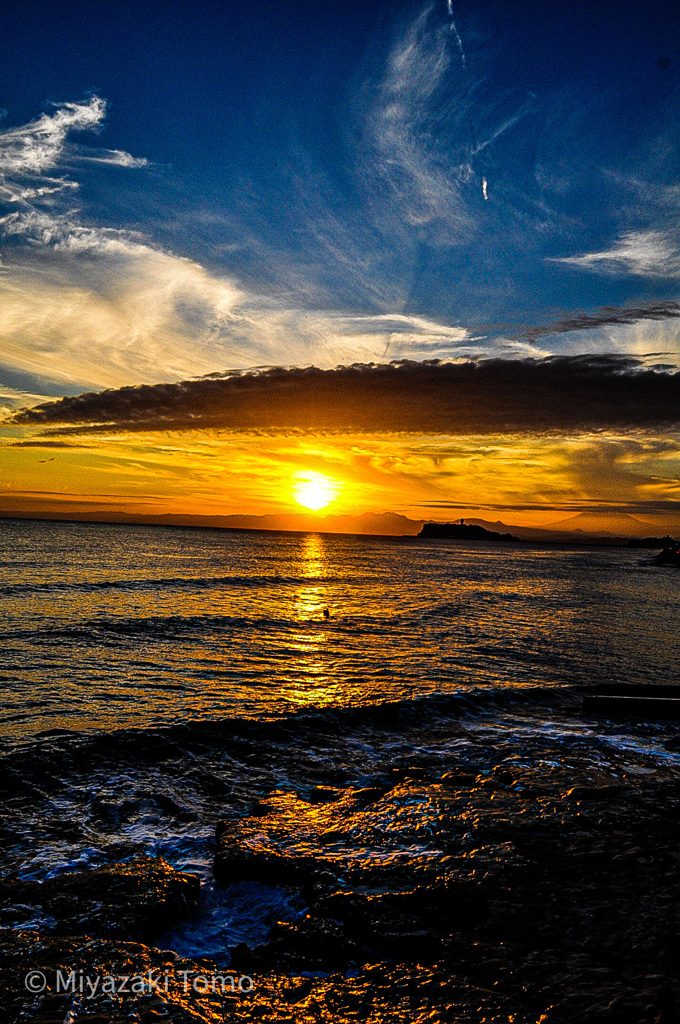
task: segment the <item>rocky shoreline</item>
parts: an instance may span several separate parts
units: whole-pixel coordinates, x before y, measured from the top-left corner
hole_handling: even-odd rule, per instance
[[[244,879],[288,888],[299,900],[300,915],[272,924],[266,943],[253,947],[241,943],[232,950],[228,973],[236,979],[252,978],[252,990],[202,991],[186,979],[224,977],[226,968],[206,959],[190,959],[161,948],[163,935],[177,921],[201,914],[198,877],[174,869],[160,858],[139,857],[89,870],[66,872],[41,881],[5,878],[0,887],[0,982],[4,996],[4,1021],[52,1024],[81,1021],[202,1022],[233,1021],[439,1021],[537,1024],[677,1022],[680,868],[677,821],[680,810],[680,775],[673,758],[666,766],[626,768],[612,761],[597,768],[592,761],[516,755],[488,768],[465,763],[443,772],[425,759],[354,783],[271,790],[256,801],[245,815],[226,818],[217,825],[214,876],[222,887]],[[78,976],[164,976],[166,984],[131,993],[55,991],[58,970]],[[46,991],[30,995],[23,986],[26,972],[44,971]]]

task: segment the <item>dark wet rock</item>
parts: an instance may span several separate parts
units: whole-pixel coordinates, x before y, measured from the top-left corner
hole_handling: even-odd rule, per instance
[[[109,940],[41,939],[34,932],[16,935],[11,946],[0,933],[0,983],[3,993],[2,1024],[63,1024],[67,1020],[117,1024],[160,1020],[176,1024],[209,1024],[262,1021],[266,1024],[347,1024],[351,1021],[365,1021],[371,1024],[410,1024],[436,1021],[475,1024],[482,1020],[535,1024],[540,1016],[513,981],[498,986],[498,975],[492,973],[483,981],[452,969],[450,962],[421,967],[382,963],[361,968],[348,977],[339,972],[325,977],[300,978],[277,971],[253,975],[252,992],[222,991],[218,979],[225,974],[208,962],[186,960],[139,944],[114,942]],[[149,976],[156,981],[156,989],[114,997],[101,991],[89,1000],[56,989],[56,974],[74,971],[77,978]],[[46,990],[37,996],[28,995],[23,980],[30,969],[45,972]],[[240,970],[233,975],[239,981],[242,977]],[[545,1010],[545,1001],[536,1001]]]
[[[402,782],[425,781],[432,781],[436,780],[437,776],[433,769],[422,766],[413,765],[405,767],[393,767],[387,774],[387,778],[392,785]]]
[[[680,1024],[680,1013],[677,1006],[675,994],[668,986],[662,986],[659,990],[656,997],[656,1005],[652,1003],[652,1009],[659,1009],[659,1013],[656,1019],[656,1024]]]
[[[214,868],[215,877],[224,884],[246,878],[277,884],[287,884],[311,880],[324,872],[364,879],[387,865],[393,868],[414,863],[432,868],[443,853],[431,840],[440,811],[437,790],[404,785],[388,789],[383,786],[346,789],[338,799],[327,803],[311,803],[292,793],[276,791],[260,803],[256,815],[237,821],[221,821],[216,830],[217,846]]]
[[[567,791],[566,795],[567,799],[579,801],[583,800],[588,801],[610,801],[623,793],[627,787],[623,785],[601,785],[599,786],[579,786],[573,787]]]
[[[232,967],[237,962],[240,970],[246,970],[250,973],[260,973],[272,971],[296,971],[331,972],[342,971],[364,960],[361,948],[353,941],[340,923],[311,913],[294,922],[277,922],[271,929],[269,941],[247,953],[243,949],[235,961],[232,956]]]
[[[333,772],[305,737],[279,734],[267,754],[251,739],[239,746],[220,733],[220,743],[239,753],[239,767],[226,788],[215,774],[215,801],[230,818],[220,826],[215,869],[224,885],[244,876],[280,883],[294,889],[302,914],[274,924],[265,942],[253,949],[243,943],[232,951],[231,971],[253,973],[253,997],[227,996],[222,1000],[148,1002],[116,1008],[104,1003],[78,1009],[83,1021],[164,1020],[179,1022],[249,1021],[344,1024],[348,1021],[477,1024],[484,1019],[495,1024],[619,1024],[649,1022],[677,1024],[680,882],[680,776],[669,731],[663,756],[654,761],[644,752],[649,728],[640,726],[624,756],[604,741],[579,738],[561,746],[552,739],[482,741],[479,733],[460,747],[456,724],[448,720],[436,728],[414,726],[414,743],[386,744],[381,763],[363,764],[364,733]],[[28,1002],[17,972],[51,944],[53,962],[92,962],[95,947],[101,964],[127,963],[131,971],[166,955],[138,944],[99,940],[34,937],[28,954],[24,931],[0,942],[0,985],[14,985],[11,1022],[65,1021],[69,1005]],[[52,928],[42,904],[25,902],[23,921],[32,928]],[[216,969],[206,961],[184,961],[186,969],[206,973]],[[290,791],[270,789],[285,778]],[[169,804],[165,812],[176,820],[179,812]],[[171,958],[173,977],[182,963]]]
[[[450,933],[479,925],[487,914],[487,898],[475,882],[462,881],[447,874],[448,859],[437,845],[437,836],[442,830],[442,809],[445,798],[438,783],[426,788],[415,779],[409,784],[401,775],[388,790],[381,786],[347,789],[331,803],[312,804],[291,793],[275,792],[261,802],[256,815],[238,822],[224,822],[219,825],[215,877],[226,882],[246,877],[277,884],[297,885],[308,905],[308,912],[295,922],[281,922],[272,929],[268,943],[249,952],[239,948],[235,962],[263,969],[336,970],[386,957],[413,962],[436,958]]]
[[[232,966],[256,972],[367,971],[372,963],[410,965],[411,977],[422,980],[431,965],[432,1019],[494,1020],[504,997],[516,1019],[558,1023],[675,1020],[674,966],[680,954],[675,914],[680,901],[680,850],[675,833],[680,802],[677,777],[629,776],[618,770],[579,769],[578,761],[528,763],[509,757],[476,773],[464,767],[435,775],[407,769],[335,794],[333,801],[313,803],[293,793],[274,792],[259,802],[264,813],[220,826],[216,867],[225,881],[246,863],[253,876],[294,886],[308,906],[301,918],[275,924],[266,943],[252,950],[243,945],[233,952]],[[658,997],[664,983],[671,995]]]
[[[215,967],[179,959],[175,954],[150,948],[139,943],[83,938],[42,938],[35,932],[4,933],[0,930],[0,990],[2,994],[0,1013],[3,1024],[64,1024],[83,1020],[90,1024],[121,1024],[133,1021],[149,1024],[155,1020],[171,1024],[223,1024],[229,1000],[222,996],[220,983],[217,995],[211,991],[203,992],[204,985],[193,986],[194,978],[202,975],[215,976]],[[25,978],[30,971],[44,975],[45,990],[28,993]],[[247,1013],[249,996],[240,995],[243,1010]]]
[[[325,916],[342,923],[348,936],[367,953],[390,950],[390,954],[406,960],[422,958],[426,946],[429,951],[428,956],[439,950],[443,941],[452,932],[468,930],[478,926],[485,920],[488,913],[487,899],[481,887],[444,878],[431,885],[424,885],[405,891],[370,892],[338,890],[313,904],[314,913]]]
[[[342,790],[327,786],[320,786],[313,787],[308,796],[309,802],[313,804],[333,802],[338,799],[342,794]]]
[[[145,939],[161,933],[197,910],[201,882],[196,876],[177,871],[162,859],[139,856],[124,862],[107,865],[89,870],[68,872],[41,881],[6,879],[0,882],[0,921],[9,924],[16,920],[29,920],[38,914],[42,933],[117,937],[125,939]]]

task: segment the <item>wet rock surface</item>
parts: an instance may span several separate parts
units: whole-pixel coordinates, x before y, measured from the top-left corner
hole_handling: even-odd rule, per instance
[[[123,863],[116,863],[84,871],[71,871],[39,881],[14,878],[0,880],[0,923],[29,923],[39,919],[41,932],[56,935],[87,935],[105,937],[148,939],[154,937],[197,910],[200,886],[197,876],[177,871],[161,858],[139,856]]]
[[[200,781],[212,810],[214,872],[222,893],[258,884],[284,888],[293,912],[262,929],[263,940],[233,943],[224,962],[160,948],[173,942],[160,931],[188,914],[200,923],[203,909],[196,878],[156,858],[137,857],[91,869],[39,875],[33,855],[30,873],[3,880],[0,943],[1,1022],[168,1021],[384,1022],[437,1022],[675,1024],[679,1021],[680,785],[677,738],[669,728],[636,727],[610,743],[576,722],[562,726],[560,736],[543,735],[543,713],[530,736],[525,722],[462,729],[445,717],[388,732],[384,723],[363,725],[346,736],[287,733],[279,726],[268,746],[235,736],[188,756],[170,750],[177,807]],[[168,975],[167,989],[116,994],[56,991],[56,970],[95,975]],[[225,975],[252,978],[252,991],[210,991],[212,981]],[[27,993],[23,980],[29,970],[45,971],[45,992]],[[125,811],[128,820],[149,822],[147,796]],[[100,826],[106,842],[120,831],[120,815]],[[175,805],[166,809],[160,823],[179,821]]]
[[[470,985],[462,1001],[469,1007],[475,986],[487,986],[492,994],[515,992],[514,1012],[536,1020],[676,1020],[675,995],[679,959],[680,857],[677,822],[680,811],[680,781],[672,777],[646,781],[590,771],[578,786],[567,785],[582,773],[576,765],[525,766],[518,757],[471,778],[468,771],[451,771],[434,781],[418,771],[377,781],[374,786],[338,791],[322,803],[277,791],[258,803],[249,817],[219,825],[215,873],[224,879],[247,877],[298,886],[307,908],[297,920],[275,923],[267,943],[257,948],[236,947],[231,960],[236,969],[255,974],[271,971],[342,971],[392,961],[447,976],[454,988]],[[489,1013],[500,1013],[502,1002],[489,997]]]
[[[10,945],[0,936],[0,983],[5,996],[3,1022],[29,1021],[44,1024],[83,1021],[113,1024],[166,1021],[176,1024],[216,1024],[227,1021],[258,1021],[282,1023],[307,1022],[367,1021],[373,1024],[390,1020],[406,1024],[443,1021],[470,1024],[484,1020],[498,1024],[528,1024],[539,1019],[522,991],[505,990],[465,975],[451,975],[448,964],[423,967],[377,963],[356,971],[351,978],[342,974],[308,978],[272,972],[255,978],[253,992],[238,992],[238,975],[235,992],[222,992],[221,975],[216,975],[208,964],[187,961],[136,943],[117,943],[105,940],[41,939],[34,933],[20,933]],[[152,978],[145,992],[112,994],[99,991],[90,996],[85,983],[83,993],[57,991],[56,976],[68,966],[77,980],[111,976],[117,979]],[[34,997],[27,997],[22,985],[28,970],[41,970],[49,983],[45,991]]]

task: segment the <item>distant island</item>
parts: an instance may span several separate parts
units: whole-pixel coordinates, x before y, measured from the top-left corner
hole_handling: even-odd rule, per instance
[[[599,545],[662,548],[673,539],[668,536],[650,536],[649,523],[627,514],[580,513],[572,517],[540,526],[525,526],[501,521],[466,517],[462,523],[426,523],[395,512],[332,513],[320,515],[304,512],[217,514],[140,511],[130,512],[118,507],[102,507],[101,502],[93,500],[89,507],[82,501],[67,503],[61,508],[40,498],[19,500],[0,492],[0,530],[3,519],[102,523],[247,531],[309,533],[402,538],[428,537],[501,542],[525,542],[551,545]]]
[[[678,542],[668,535],[660,537],[631,538],[628,542],[627,547],[658,549],[663,549],[676,546]]]
[[[478,525],[466,525],[462,519],[459,523],[441,523],[429,522],[424,524],[418,536],[424,538],[447,539],[513,542],[520,542],[519,538],[510,533],[502,533],[488,530]]]

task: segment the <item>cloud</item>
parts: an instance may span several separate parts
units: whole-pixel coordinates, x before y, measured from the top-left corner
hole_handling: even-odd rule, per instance
[[[447,11],[449,18],[449,28],[456,41],[460,55],[462,67],[466,69],[467,62],[462,40],[453,17],[453,5],[452,0],[447,0]]]
[[[44,393],[38,393],[32,392],[24,388],[16,388],[0,381],[0,421],[18,410],[35,405],[40,405],[49,400],[49,396]]]
[[[13,266],[0,280],[0,334],[5,362],[14,368],[68,382],[78,381],[99,387],[166,377],[180,379],[213,370],[216,361],[232,365],[241,358],[252,362],[252,348],[226,341],[234,306],[243,295],[231,281],[215,279],[194,261],[168,254],[113,231],[85,228],[60,222],[36,220],[21,226],[34,232],[38,243],[51,248],[41,253],[39,266]]]
[[[283,431],[415,432],[443,434],[537,432],[574,432],[617,428],[629,430],[676,426],[680,421],[680,372],[645,369],[637,359],[605,355],[508,360],[494,359],[447,363],[435,361],[346,366],[331,370],[308,368],[275,368],[170,384],[124,388],[67,398],[20,412],[11,420],[15,425],[128,430],[208,429]]]
[[[452,136],[459,146],[465,133],[464,103],[452,104],[449,96],[452,87],[450,38],[445,25],[433,26],[430,9],[426,9],[399,38],[389,54],[384,73],[372,91],[372,100],[366,112],[364,129],[367,148],[363,170],[367,178],[372,178],[373,204],[390,211],[390,219],[399,220],[410,229],[427,230],[428,235],[450,243],[456,240],[472,222],[460,188],[469,175],[467,156],[461,161],[450,156]]]
[[[71,102],[58,105],[52,114],[45,113],[35,120],[25,125],[0,131],[0,200],[17,205],[21,208],[38,206],[50,197],[78,189],[79,183],[63,175],[54,176],[47,173],[81,163],[130,168],[140,168],[148,165],[148,159],[135,157],[125,151],[100,148],[95,149],[70,142],[69,137],[73,132],[97,131],[102,127],[106,112],[106,103],[101,97],[94,95],[86,102]]]
[[[538,327],[511,338],[503,327],[482,337],[474,319],[518,322],[511,309],[527,308],[528,266],[536,258],[546,274],[534,213],[513,183],[527,147],[516,126],[532,105],[521,92],[497,81],[478,44],[466,57],[451,4],[439,3],[404,23],[381,53],[379,40],[361,67],[371,78],[345,95],[341,134],[313,140],[309,153],[285,137],[273,168],[237,164],[217,203],[201,188],[188,197],[187,185],[160,168],[154,176],[136,175],[140,212],[119,187],[128,170],[145,167],[148,161],[120,150],[82,144],[82,132],[97,133],[105,126],[106,102],[99,97],[57,106],[24,126],[0,131],[0,232],[5,238],[8,262],[0,274],[0,343],[8,366],[83,390],[194,378],[219,368],[312,363],[323,368],[399,358],[458,358],[530,350],[518,342],[578,330],[581,336],[551,346],[564,351],[584,347],[643,352],[649,338],[603,338],[605,328],[637,320],[566,318],[551,329]],[[650,232],[626,235],[608,254],[619,267],[646,238],[658,257],[665,234]],[[609,273],[603,252],[562,258],[587,262]],[[148,234],[122,229],[113,208],[149,229]],[[94,184],[79,197],[79,179]],[[647,311],[638,320],[658,319]]]
[[[479,510],[499,512],[519,512],[552,511],[580,513],[586,511],[596,512],[604,514],[654,515],[663,514],[680,515],[680,499],[656,500],[649,498],[634,501],[606,502],[599,498],[584,498],[576,501],[522,502],[513,504],[485,502],[473,506],[468,502],[433,502],[420,504],[420,508],[429,508],[466,510],[474,507]],[[550,524],[543,524],[543,529],[551,529]]]
[[[0,175],[0,200],[8,203],[26,206],[33,202],[44,200],[48,197],[52,197],[70,190],[77,190],[79,186],[77,182],[58,178],[42,178],[43,184],[37,185],[32,185],[14,180],[10,181]]]
[[[402,357],[476,355],[484,346],[460,326],[443,324],[424,316],[400,314],[355,315],[331,311],[287,307],[284,301],[246,293],[235,281],[213,275],[195,261],[165,252],[114,229],[88,228],[65,219],[36,216],[5,224],[7,230],[20,230],[23,239],[38,250],[40,259],[8,267],[0,280],[0,343],[5,363],[17,370],[46,376],[72,389],[74,381],[84,388],[116,387],[128,383],[184,379],[210,373],[217,367],[241,368],[286,362],[332,367],[341,363]]]
[[[148,159],[143,157],[135,157],[125,151],[104,149],[87,150],[83,147],[73,146],[71,150],[71,159],[76,161],[109,166],[115,166],[125,168],[142,168],[150,166]]]
[[[163,251],[139,233],[83,222],[81,211],[71,203],[80,183],[57,172],[80,162],[135,169],[148,163],[121,150],[93,149],[69,142],[70,133],[100,129],[105,117],[106,101],[95,95],[86,102],[65,103],[26,125],[0,131],[0,197],[7,211],[0,218],[0,234],[15,244],[7,250],[16,262],[5,264],[0,281],[0,335],[4,362],[12,369],[67,382],[104,386],[157,376],[160,352],[166,354],[166,365],[176,379],[215,365],[203,354],[193,358],[187,352],[186,340],[181,338],[182,318],[170,312],[207,302],[215,316],[224,312],[240,293],[231,282],[215,280],[194,262]]]
[[[128,168],[145,167],[149,162],[144,158],[137,158],[122,150],[93,149],[69,143],[68,138],[74,132],[97,131],[105,120],[106,102],[95,94],[86,102],[69,102],[58,105],[52,114],[46,113],[25,125],[0,131],[0,200],[23,208],[32,207],[60,194],[79,189],[78,183],[63,175],[54,176],[47,173],[74,163],[83,162]]]
[[[626,232],[610,249],[568,257],[549,258],[550,262],[558,263],[597,273],[613,276],[634,275],[649,278],[666,278],[680,276],[680,251],[674,242],[663,232],[655,230]]]
[[[324,304],[331,296],[313,292],[301,279],[301,268],[282,287],[261,291],[239,285],[233,276],[215,274],[193,260],[160,247],[142,233],[89,222],[71,201],[79,183],[53,172],[67,165],[94,163],[130,169],[147,163],[122,151],[74,145],[69,133],[103,126],[106,103],[95,96],[86,103],[69,103],[25,126],[0,134],[0,191],[4,182],[5,213],[0,216],[0,233],[14,244],[6,250],[15,259],[0,274],[0,340],[5,364],[15,370],[42,375],[69,386],[102,388],[166,379],[179,380],[207,373],[218,367],[311,362],[328,367],[346,362],[423,354],[440,357],[460,350],[469,353],[466,330],[422,316],[401,314],[393,283],[383,291],[374,262],[366,256],[365,242],[324,199],[327,189],[308,190],[307,219],[319,250],[350,283],[355,298],[363,288],[367,301],[360,305],[397,312],[353,315]],[[265,253],[270,264],[278,262],[275,249]],[[299,194],[305,193],[305,182],[299,181]]]
[[[76,445],[62,440],[27,440],[9,443],[8,447],[15,448],[39,448],[37,449],[48,448],[62,449],[71,448],[80,448],[80,445]]]
[[[57,252],[110,252],[116,247],[119,253],[139,251],[142,246],[135,242],[134,233],[108,228],[83,226],[72,214],[57,215],[32,208],[31,210],[11,213],[0,219],[0,229],[5,236],[15,236],[33,244],[52,247]]]
[[[52,115],[44,114],[34,121],[21,127],[6,129],[0,133],[0,174],[16,176],[42,174],[46,171],[54,168],[62,156],[67,136],[70,132],[92,129],[101,125],[105,115],[106,102],[94,95],[87,103],[67,103],[60,105]]]
[[[575,491],[597,495],[603,500],[631,501],[639,497],[640,492],[650,494],[650,489],[654,489],[654,499],[661,500],[664,496],[663,491],[670,491],[669,497],[680,505],[677,479],[667,479],[654,471],[654,461],[668,454],[677,461],[678,445],[666,439],[620,438],[585,444],[578,449],[572,461],[571,474]]]
[[[613,307],[604,307],[595,314],[577,313],[544,325],[528,327],[515,337],[532,341],[553,335],[606,327],[635,324],[641,321],[658,321],[680,317],[680,302],[666,301],[645,303],[635,306]]]

